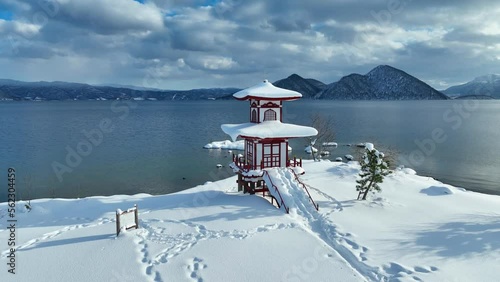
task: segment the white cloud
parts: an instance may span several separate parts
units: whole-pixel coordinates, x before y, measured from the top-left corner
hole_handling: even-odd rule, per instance
[[[153,4],[142,4],[135,1],[129,0],[58,0],[59,5],[57,14],[53,18],[56,20],[62,20],[68,23],[77,25],[81,27],[86,28],[98,33],[113,33],[131,30],[138,31],[149,31],[160,30],[163,26],[163,16],[161,10]]]
[[[236,62],[233,61],[232,58],[224,57],[211,56],[202,59],[202,63],[204,68],[211,70],[225,70],[230,69],[236,65]]]
[[[186,64],[183,58],[179,58],[177,61],[177,66],[182,68],[182,66],[183,68]]]
[[[15,66],[12,72],[4,68],[0,70],[0,76],[23,80],[63,80],[107,83],[140,84],[147,73],[157,73],[161,87],[245,86],[250,77],[280,79],[294,72],[306,77],[312,77],[330,83],[351,72],[365,73],[378,64],[392,64],[438,87],[457,81],[466,81],[485,73],[496,72],[499,57],[500,31],[498,20],[500,13],[500,2],[481,0],[473,4],[469,1],[411,1],[398,13],[391,14],[390,21],[380,24],[370,12],[387,10],[387,1],[304,1],[294,0],[285,2],[256,0],[252,1],[226,0],[217,2],[214,7],[206,6],[206,0],[153,0],[142,4],[132,0],[58,0],[57,14],[48,16],[45,24],[32,21],[34,13],[43,11],[36,0],[3,0],[14,13],[13,21],[0,20],[0,32],[2,36],[17,35],[27,38],[16,46],[17,53],[3,51],[0,55],[5,66]],[[4,41],[2,48],[9,48]]]
[[[27,37],[25,38],[30,38],[37,34],[40,30],[41,26],[29,23],[17,21],[7,21],[0,19],[0,34],[4,34],[5,35],[14,33],[20,36]]]

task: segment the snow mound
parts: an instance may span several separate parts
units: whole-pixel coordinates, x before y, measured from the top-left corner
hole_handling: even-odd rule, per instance
[[[430,196],[436,196],[449,195],[454,193],[447,187],[441,186],[431,186],[431,187],[419,190],[421,191],[419,192]]]
[[[372,151],[374,149],[374,145],[371,143],[364,143],[364,146],[367,150]]]
[[[335,147],[339,145],[335,142],[323,142],[322,145],[326,147],[326,146],[330,146]]]
[[[318,148],[317,150],[316,148],[311,146],[307,146],[307,148],[306,146],[304,150],[307,154],[311,154],[313,151],[314,153],[318,152]]]
[[[410,168],[404,168],[400,170],[402,171],[402,172],[409,175],[416,175],[416,171]]]

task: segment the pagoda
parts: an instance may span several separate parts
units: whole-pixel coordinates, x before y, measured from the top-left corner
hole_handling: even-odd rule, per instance
[[[249,116],[250,122],[239,124],[222,124],[221,129],[235,141],[239,137],[245,140],[243,155],[233,155],[233,162],[230,166],[238,175],[238,191],[253,193],[267,190],[262,180],[263,170],[267,168],[280,167],[296,167],[298,172],[303,173],[302,160],[290,159],[288,155],[288,140],[292,138],[316,136],[318,132],[315,128],[293,124],[283,123],[283,102],[300,99],[303,95],[298,92],[277,87],[265,79],[262,83],[238,92],[232,95],[238,100],[248,100],[250,105]]]

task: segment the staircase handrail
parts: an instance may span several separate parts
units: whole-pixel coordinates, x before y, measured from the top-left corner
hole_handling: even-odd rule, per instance
[[[289,169],[292,173],[294,175],[295,179],[298,183],[302,185],[308,196],[311,202],[317,211],[319,210],[319,205],[316,203],[314,201],[307,188],[306,184],[303,183],[298,177],[298,176],[293,169],[290,169],[289,167]]]
[[[284,201],[282,197],[280,192],[277,187],[273,182],[272,179],[269,174],[267,170],[264,170],[263,172],[263,176],[267,174],[267,178],[268,178],[272,185],[272,186],[278,194],[279,198],[280,196],[281,203],[280,208],[282,205],[285,209],[286,213],[289,213],[289,209],[284,202]]]

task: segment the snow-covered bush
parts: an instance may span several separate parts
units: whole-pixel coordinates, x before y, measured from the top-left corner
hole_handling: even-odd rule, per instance
[[[360,179],[355,181],[357,182],[356,188],[359,193],[358,196],[358,200],[366,200],[369,191],[373,190],[377,191],[381,191],[379,184],[383,182],[384,177],[390,173],[389,166],[388,162],[384,159],[384,154],[375,149],[372,143],[365,143],[365,152],[360,162],[361,167],[361,171],[359,174]]]

